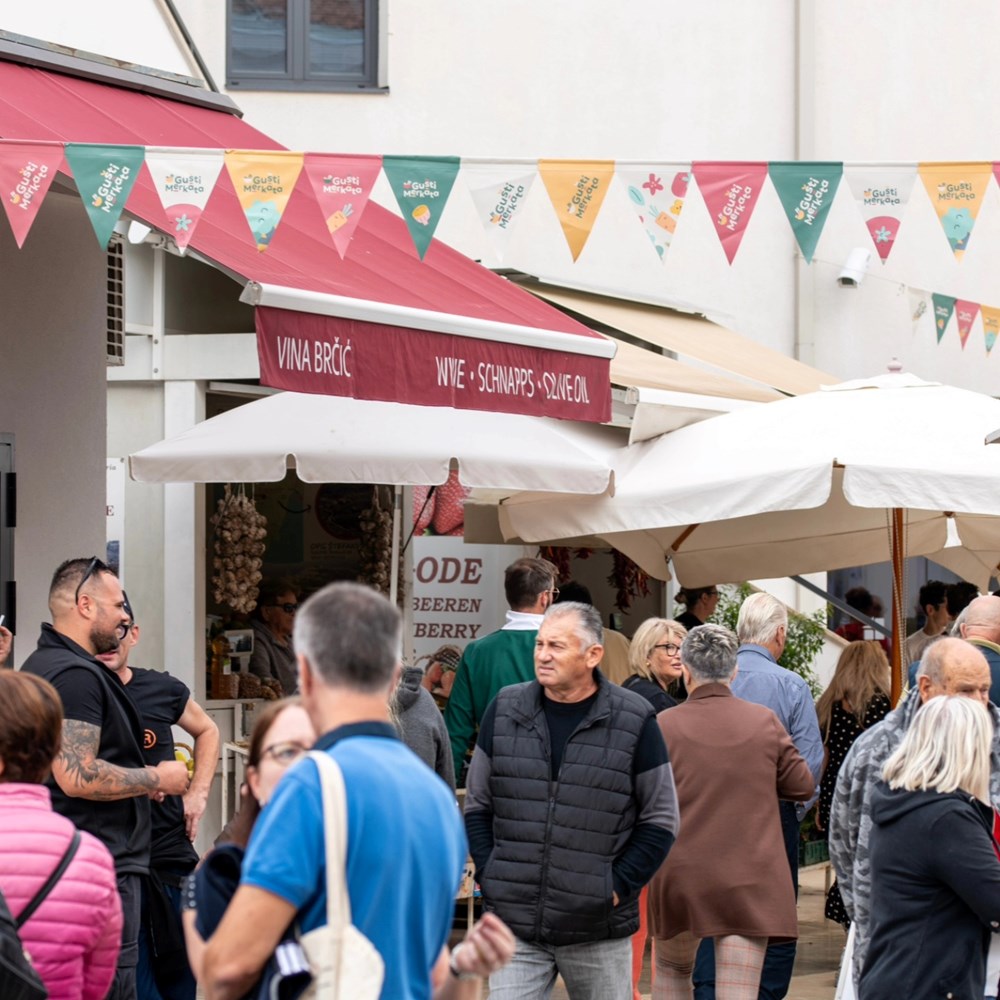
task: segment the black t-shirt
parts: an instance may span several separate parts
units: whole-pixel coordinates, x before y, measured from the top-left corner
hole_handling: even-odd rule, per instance
[[[125,688],[142,715],[144,726],[143,752],[146,764],[152,766],[175,759],[172,728],[183,715],[191,693],[184,683],[163,671],[131,667],[132,676]],[[182,795],[166,796],[162,803],[151,802],[152,839],[151,850],[151,867],[182,873],[190,871],[197,862],[198,856],[186,835]]]
[[[596,700],[598,692],[581,701],[569,703],[557,702],[543,694],[542,699],[543,709],[549,731],[551,751],[551,776],[554,780],[558,775],[566,742],[584,719]]]
[[[37,648],[24,663],[22,670],[42,677],[54,685],[61,698],[65,719],[84,722],[101,728],[97,758],[124,768],[142,768],[146,763],[142,755],[143,724],[139,712],[116,675],[74,642],[44,623]],[[109,801],[66,796],[51,777],[48,782],[54,809],[103,842],[111,852],[118,874],[144,873],[148,870],[150,839],[150,799],[145,795]]]

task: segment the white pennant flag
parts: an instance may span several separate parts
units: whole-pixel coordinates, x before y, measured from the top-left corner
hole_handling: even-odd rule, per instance
[[[219,149],[148,147],[145,161],[166,214],[167,220],[166,231],[175,242],[179,251],[183,254],[191,238],[207,202],[213,191],[224,162],[224,151]]]
[[[650,243],[662,262],[665,258],[677,227],[691,178],[691,163],[653,163],[616,167],[616,174],[623,183],[631,206],[641,220]]]
[[[882,263],[886,261],[895,243],[902,217],[909,199],[917,173],[917,164],[883,166],[845,165],[844,176],[855,199]]]
[[[498,260],[502,261],[507,249],[512,229],[520,214],[536,175],[535,167],[521,162],[487,161],[462,159],[461,175],[469,190],[479,219],[491,243]]]

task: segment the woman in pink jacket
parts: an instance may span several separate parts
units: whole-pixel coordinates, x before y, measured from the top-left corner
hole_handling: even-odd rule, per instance
[[[60,863],[76,829],[70,821],[52,811],[49,789],[43,784],[60,745],[63,716],[59,695],[49,683],[35,676],[9,670],[0,671],[0,889],[15,920]],[[49,993],[50,1000],[102,1000],[111,986],[120,947],[122,916],[113,863],[107,848],[90,834],[81,831],[78,849],[55,887],[20,929],[21,940]]]

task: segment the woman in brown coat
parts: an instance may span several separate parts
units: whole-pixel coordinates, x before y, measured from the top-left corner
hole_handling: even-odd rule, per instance
[[[728,687],[736,671],[737,636],[719,625],[706,625],[692,630],[681,645],[682,669],[689,696],[684,704],[659,714],[658,721],[668,748],[677,788],[681,820],[679,837],[650,885],[650,922],[654,940],[656,971],[653,1000],[688,1000],[692,995],[691,973],[700,939],[716,938],[716,995],[719,1000],[756,1000],[767,942],[797,938],[796,904],[779,819],[778,798],[806,802],[816,788],[810,770],[772,710],[734,697]]]

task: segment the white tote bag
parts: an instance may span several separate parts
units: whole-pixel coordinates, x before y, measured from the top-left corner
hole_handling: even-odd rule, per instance
[[[384,976],[384,963],[377,949],[352,923],[346,875],[347,833],[347,803],[342,771],[326,752],[312,751],[308,754],[315,762],[319,772],[322,793],[326,859],[327,901],[327,924],[301,936],[301,944],[308,957],[314,980],[303,996],[303,1000],[379,1000]]]
[[[855,925],[853,921],[849,929],[846,944],[842,958],[839,976],[836,989],[835,1000],[857,1000],[853,980],[853,963],[855,940]]]

